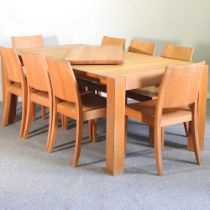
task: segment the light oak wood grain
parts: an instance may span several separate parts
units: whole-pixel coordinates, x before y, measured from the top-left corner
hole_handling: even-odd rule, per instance
[[[17,50],[18,49],[29,48],[33,48],[44,47],[44,39],[42,35],[33,35],[29,36],[13,36],[11,37],[12,43],[13,48]],[[45,108],[46,107],[41,106],[41,109],[42,119],[46,119]],[[33,104],[32,113],[32,118],[35,119],[36,115],[36,111],[35,104]],[[22,64],[21,56],[20,59],[20,60]]]
[[[52,96],[52,90],[50,81],[48,73],[48,67],[44,56],[40,54],[35,54],[27,52],[22,52],[21,55],[23,62],[26,74],[27,82],[27,90],[28,94],[27,101],[27,113],[26,117],[25,128],[23,136],[25,139],[28,137],[28,133],[30,129],[32,119],[33,109],[33,103],[41,105],[49,108],[49,117],[48,136],[48,140],[49,140],[51,132],[52,112],[52,107],[53,103]]]
[[[13,36],[11,37],[12,41],[13,48],[17,49],[28,48],[34,48],[43,47],[44,45],[44,40],[42,35],[34,35],[30,36]]]
[[[164,47],[162,54],[162,57],[175,59],[185,61],[191,62],[193,54],[194,50],[193,48],[186,47],[169,44],[166,44]],[[153,86],[149,87],[146,87],[139,89],[132,90],[127,92],[127,97],[130,98],[140,101],[144,101],[157,98],[159,87],[157,86]],[[134,47],[141,49],[141,44],[142,46],[142,48],[145,47],[145,51],[147,50],[151,50],[150,53],[151,55],[152,51],[152,44],[147,44],[147,45],[143,43],[134,42]],[[188,127],[187,123],[184,123],[184,127],[186,132],[186,135],[188,135]],[[142,53],[143,49],[138,51],[135,52]]]
[[[72,65],[73,64],[122,64],[123,62],[123,51],[121,47],[119,46],[79,46],[75,48],[70,49],[65,59],[66,61],[70,61]]]
[[[156,164],[158,175],[162,175],[163,173],[162,159],[161,148],[161,136],[163,135],[162,130],[165,126],[176,124],[184,122],[189,122],[189,131],[188,140],[193,146],[197,163],[200,164],[201,162],[199,142],[198,127],[198,119],[197,104],[200,85],[202,79],[202,75],[205,67],[204,62],[201,63],[191,64],[172,67],[167,67],[160,86],[160,91],[157,100],[151,100],[139,103],[135,103],[126,105],[126,116],[130,117],[136,120],[147,124],[153,128],[151,134],[153,135],[155,148],[155,152]]]
[[[184,64],[187,62],[171,59],[161,57],[144,55],[135,53],[125,52],[124,55],[124,63],[121,65],[73,65],[72,67],[77,77],[83,78],[87,78],[105,84],[109,90],[109,91],[114,93],[121,89],[116,85],[112,85],[108,81],[109,79],[116,80],[120,77],[125,77],[125,90],[136,89],[152,85],[159,85],[163,76],[166,66],[171,65],[175,65]],[[115,141],[119,142],[118,138],[116,134],[119,132],[119,136],[124,135],[124,128],[122,128],[122,122],[117,121],[115,115],[111,119],[107,121],[107,127],[111,120],[112,121],[108,128],[112,131],[108,131],[113,133],[111,138],[107,132],[107,139],[110,143],[106,145],[106,150],[109,151],[106,158],[110,159],[109,155],[111,152],[114,153],[118,150],[118,154],[124,153],[124,148],[121,147],[117,148],[116,147]],[[205,98],[207,91],[207,79],[203,77],[202,80],[202,84],[200,88],[200,94],[203,97],[199,97],[198,108],[198,112],[199,116],[203,116],[198,118],[199,129],[199,136],[204,137],[199,139],[200,141],[200,145],[203,145],[204,139],[205,122],[206,114],[206,98]],[[44,48],[32,49],[25,49],[25,51],[29,51],[34,53],[43,54],[50,58],[64,61],[66,56],[68,52],[71,47],[75,47],[78,45],[69,45],[64,47],[58,46]],[[111,164],[106,161],[106,165],[109,164],[106,167],[111,174],[116,174],[122,172],[124,167],[124,156],[120,155],[116,155],[112,154],[112,158],[118,158],[118,160],[115,159],[110,162],[118,162],[118,166]],[[117,97],[117,102],[122,105],[125,104],[124,97]],[[111,107],[113,105],[111,98],[109,101],[109,95],[108,93],[107,102],[107,106]],[[111,113],[109,107],[107,110],[107,116]],[[208,74],[208,66],[206,66],[206,74]],[[122,115],[120,115],[120,119],[124,119]],[[119,109],[123,109],[122,107]]]
[[[48,69],[53,91],[53,107],[52,128],[50,137],[47,144],[48,151],[51,152],[55,143],[56,134],[58,125],[58,113],[76,120],[76,137],[74,154],[72,162],[72,166],[76,167],[78,164],[81,148],[83,132],[83,122],[89,120],[93,120],[101,117],[105,117],[106,113],[106,102],[105,98],[92,94],[85,94],[80,96],[79,90],[75,76],[71,66],[68,62],[57,61],[50,59],[47,60],[49,69]],[[93,126],[94,133],[96,134],[96,130]],[[91,127],[96,124],[91,123]]]
[[[27,95],[27,85],[25,76],[22,69],[21,64],[17,55],[14,49],[5,48],[1,48],[0,51],[4,68],[3,67],[4,72],[2,76],[3,78],[4,84],[3,82],[4,94],[3,112],[2,123],[3,127],[7,126],[11,121],[10,118],[11,107],[12,103],[14,103],[14,107],[12,108],[16,110],[17,100],[16,98],[15,103],[11,101],[13,97],[22,97],[22,116],[21,120],[20,137],[22,137],[24,132],[26,115],[27,107],[26,109]],[[14,116],[16,112],[17,111],[13,111]]]
[[[164,47],[163,51],[161,56],[166,58],[170,58],[180,60],[187,61],[191,61],[193,56],[194,50],[193,48],[180,46],[171,44],[166,44]]]
[[[125,47],[126,40],[122,38],[112,37],[108,36],[104,36],[101,43],[102,46],[118,46],[122,47],[123,51]]]
[[[131,40],[130,44],[129,45],[128,52],[138,53],[143,54],[150,55],[154,55],[155,51],[155,43],[150,42],[141,40],[133,40],[135,39]]]

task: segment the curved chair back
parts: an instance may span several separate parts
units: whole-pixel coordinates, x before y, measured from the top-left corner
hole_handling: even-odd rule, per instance
[[[24,77],[23,72],[21,66],[21,64],[17,55],[14,49],[10,48],[1,48],[0,50],[1,52],[2,60],[4,68],[5,78],[10,81],[19,83],[22,82]]]
[[[35,35],[31,36],[13,36],[12,38],[12,42],[13,48],[17,49],[30,48],[36,48],[43,47],[44,45],[44,40],[42,35]]]
[[[166,44],[164,48],[161,56],[167,58],[176,59],[178,60],[189,61],[189,63],[192,59],[194,51],[194,49],[192,48],[185,47],[173,45],[171,44]]]
[[[205,66],[205,62],[200,62],[202,63],[198,63],[176,66],[171,66],[167,67],[160,87],[159,102],[159,103],[162,107],[163,108],[171,108],[187,106],[197,102],[198,95],[203,71]]]
[[[48,69],[51,82],[53,90],[53,94],[58,98],[67,101],[72,102],[78,104],[80,99],[79,94],[79,92],[76,79],[73,71],[71,66],[69,62],[58,61],[50,59],[47,59],[47,62],[49,69]]]
[[[30,87],[40,91],[45,91],[49,92],[50,91],[49,88],[51,87],[48,74],[48,67],[47,65],[45,56],[39,54],[35,54],[26,52],[22,52],[24,53],[21,53],[21,57],[22,57],[25,69],[27,80]]]
[[[154,55],[155,49],[155,44],[151,42],[138,40],[131,40],[128,51],[129,52],[144,54],[149,55]]]
[[[118,46],[122,46],[122,47],[124,51],[125,45],[126,40],[121,38],[112,37],[106,36],[104,36],[102,40],[102,41],[101,45],[104,46],[109,45]]]

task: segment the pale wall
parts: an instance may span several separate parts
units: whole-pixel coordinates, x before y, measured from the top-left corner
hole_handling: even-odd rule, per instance
[[[1,1],[0,12],[0,45],[7,46],[11,46],[10,36],[15,35],[21,35],[42,34],[45,38],[46,44],[82,43],[99,44],[103,35],[107,35],[123,37],[127,38],[127,43],[132,38],[136,38],[152,40],[157,43],[157,55],[161,52],[164,43],[171,42],[183,45],[190,46],[195,48],[194,61],[206,60],[209,65],[210,63],[210,0],[115,0],[62,0],[58,1],[38,0],[21,0],[17,1],[13,0]]]

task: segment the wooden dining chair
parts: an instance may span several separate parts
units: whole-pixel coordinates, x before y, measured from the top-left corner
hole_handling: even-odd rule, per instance
[[[133,40],[135,39],[131,40],[130,44],[129,45],[128,52],[130,52],[144,54],[153,56],[155,52],[155,43],[141,40]]]
[[[192,48],[186,47],[170,44],[166,44],[164,47],[163,52],[162,50],[162,54],[161,56],[165,58],[169,58],[179,60],[185,61],[189,62],[192,61],[193,53],[194,53],[194,49]]]
[[[81,146],[82,143],[83,123],[85,121],[93,120],[98,118],[105,117],[106,113],[106,101],[103,97],[91,93],[89,94],[80,95],[76,79],[70,63],[48,59],[47,59],[49,74],[52,86],[53,92],[53,109],[52,128],[50,138],[48,142],[48,150],[50,153],[53,149],[55,142],[56,135],[58,124],[58,113],[76,120],[76,135],[74,155],[73,157],[72,166],[75,167],[77,166],[80,154]]]
[[[19,97],[22,97],[22,114],[20,131],[19,134],[21,138],[23,135],[24,128],[26,116],[26,112],[27,108],[26,109],[27,95],[27,89],[26,80],[24,74],[22,70],[21,64],[16,53],[14,49],[5,48],[1,48],[0,51],[4,68],[5,79],[4,83],[5,87],[4,92],[5,90],[4,103],[2,122],[2,126],[4,127],[8,125],[9,121],[9,116],[11,111],[10,109],[12,97],[12,95],[15,95]]]
[[[53,102],[52,97],[52,92],[51,85],[48,73],[48,68],[45,57],[43,55],[30,53],[26,52],[22,52],[21,57],[23,61],[26,74],[27,82],[27,90],[28,94],[27,101],[27,113],[26,117],[25,128],[23,138],[27,138],[28,137],[28,133],[31,125],[32,117],[32,109],[33,103],[49,108],[49,121],[48,140],[50,136],[51,125],[52,119],[51,121],[52,113],[52,106]]]
[[[35,48],[44,47],[44,40],[42,35],[33,35],[31,36],[13,36],[11,37],[12,41],[13,48],[17,49],[30,48]]]
[[[117,46],[122,46],[122,47],[124,51],[126,40],[127,39],[113,37],[105,36],[104,36],[101,43],[102,46],[108,46],[106,45]]]
[[[153,135],[155,150],[155,154],[156,164],[158,175],[162,175],[163,173],[162,159],[161,148],[161,128],[171,125],[185,122],[189,122],[189,131],[188,140],[193,144],[196,160],[199,165],[201,162],[198,135],[198,120],[197,105],[199,89],[201,81],[202,74],[204,69],[204,62],[200,62],[202,63],[188,64],[189,65],[171,66],[167,67],[161,83],[158,97],[156,100],[152,100],[130,104],[126,105],[126,116],[143,123],[147,124],[151,127],[153,131]]]
[[[11,37],[12,41],[12,45],[14,49],[19,50],[17,49],[31,48],[35,48],[44,47],[44,39],[42,35],[32,35],[30,36],[13,36]],[[46,114],[45,107],[41,106],[41,113],[42,119],[46,119]],[[32,114],[34,119],[36,115],[35,107],[35,103],[33,106],[33,109]]]

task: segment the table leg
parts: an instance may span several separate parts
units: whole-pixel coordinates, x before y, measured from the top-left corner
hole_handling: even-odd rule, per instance
[[[203,75],[201,89],[199,98],[198,109],[198,117],[199,131],[199,135],[200,149],[203,149],[204,145],[205,136],[205,132],[206,116],[207,101],[208,85],[208,67],[207,65]]]
[[[119,77],[117,78],[109,78],[107,82],[107,112],[106,141],[106,172],[112,175],[116,175],[120,173],[123,173],[124,167],[124,147],[125,141],[124,143],[125,135],[124,131],[125,129],[125,78],[123,77]]]
[[[207,101],[208,83],[208,66],[206,65],[205,71],[204,71],[202,79],[201,84],[199,95],[198,104],[198,131],[200,147],[201,151],[204,147],[205,136],[205,132],[206,114]],[[192,142],[189,142],[188,145],[188,149],[193,150],[193,147]]]

